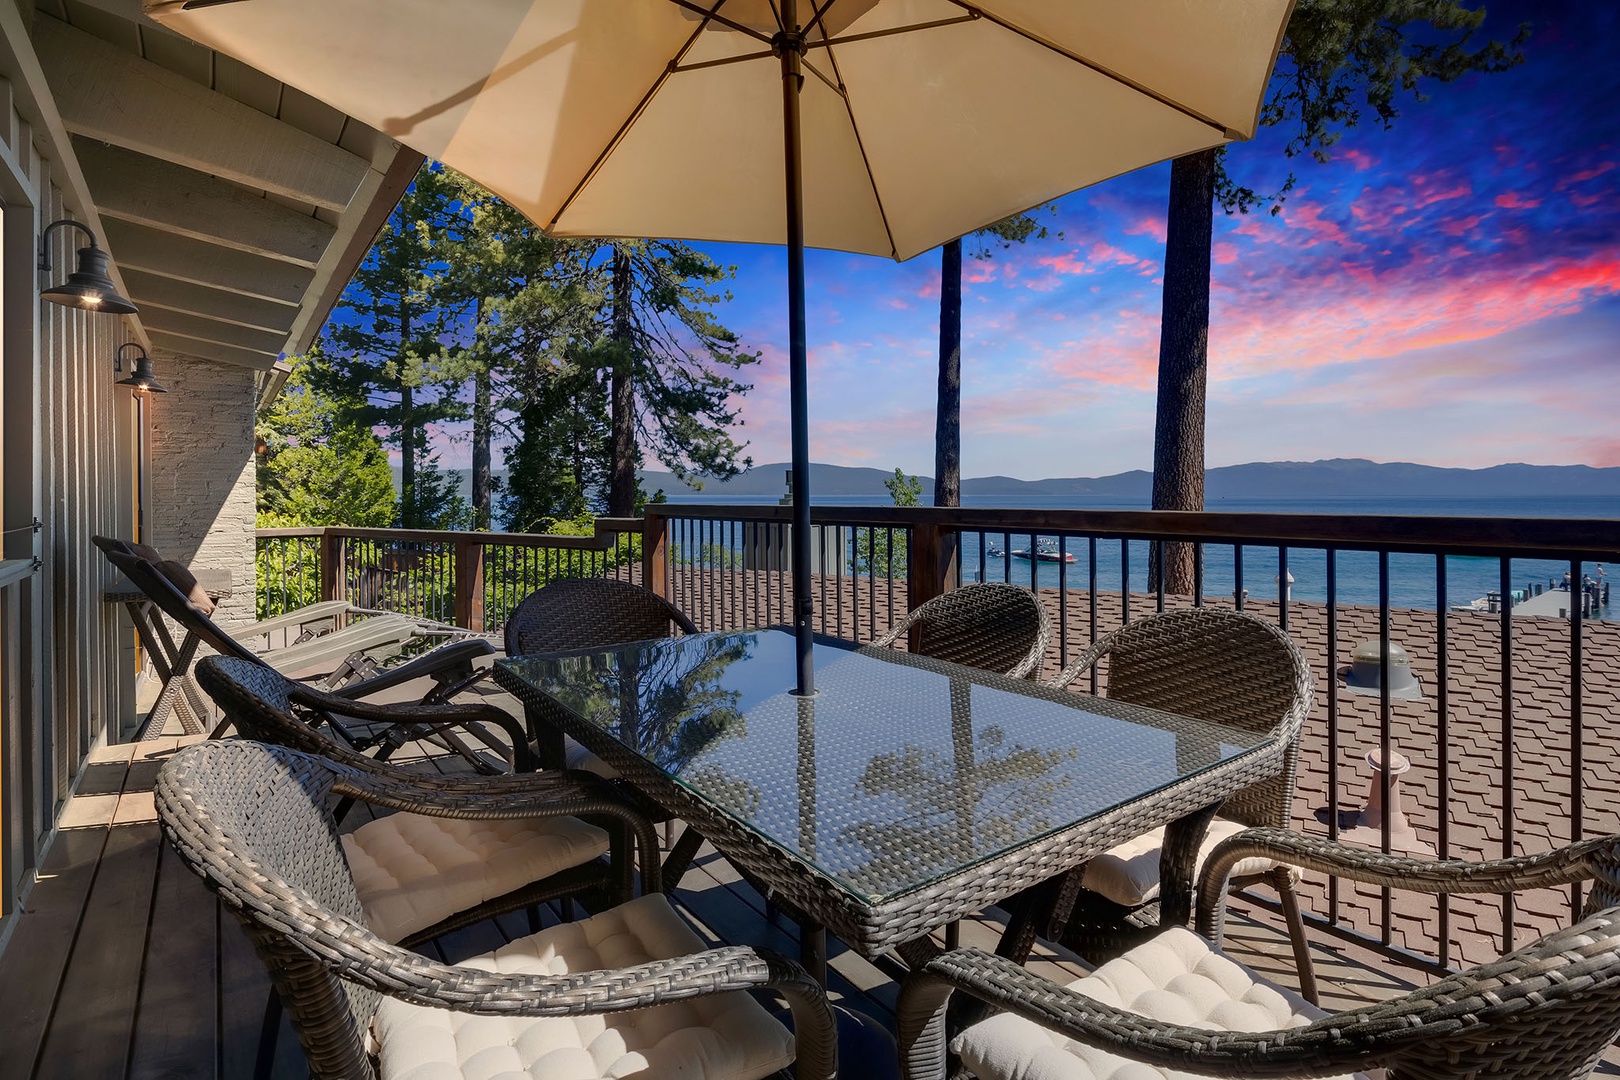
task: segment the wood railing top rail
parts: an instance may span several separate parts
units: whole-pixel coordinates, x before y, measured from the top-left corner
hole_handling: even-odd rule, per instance
[[[1420,552],[1614,561],[1620,557],[1620,520],[1203,512],[911,507],[824,507],[812,508],[812,520],[817,523],[908,527],[926,525],[940,528],[1019,533],[1076,533],[1104,538],[1149,539],[1346,549],[1391,549]],[[789,523],[792,507],[776,505],[653,504],[646,508],[648,518],[716,519]]]
[[[343,538],[385,540],[398,542],[447,544],[464,543],[486,546],[548,547],[599,550],[610,550],[618,536],[628,533],[640,534],[643,526],[642,518],[601,518],[595,520],[595,536],[453,530],[415,530],[337,526],[294,528],[262,528],[254,530],[258,539],[297,538],[316,539],[329,536]]]

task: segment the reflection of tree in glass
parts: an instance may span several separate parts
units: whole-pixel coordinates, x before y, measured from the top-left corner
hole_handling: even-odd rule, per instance
[[[589,670],[569,671],[570,687],[582,696],[582,712],[591,716],[618,715],[618,738],[671,775],[681,775],[692,760],[720,740],[746,735],[745,716],[740,707],[741,691],[724,689],[722,680],[729,666],[750,656],[751,638],[718,637],[653,644],[617,652],[618,665],[609,664],[606,656],[594,657]],[[758,805],[761,796],[747,781],[725,776],[717,766],[708,766],[685,778],[703,789],[735,796],[737,803],[724,802],[728,809]]]
[[[858,786],[865,796],[898,796],[905,808],[898,818],[864,822],[844,830],[841,837],[870,851],[872,857],[852,871],[851,878],[894,885],[922,874],[964,864],[1052,828],[1051,807],[1054,794],[1071,781],[1068,777],[1052,778],[1049,773],[1076,754],[1073,749],[1039,750],[1008,742],[1000,727],[988,727],[974,736],[958,729],[955,752],[950,758],[934,750],[911,746],[874,758],[865,769]]]

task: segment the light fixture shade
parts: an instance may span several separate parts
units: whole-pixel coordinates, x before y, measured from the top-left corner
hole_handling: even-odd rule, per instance
[[[115,385],[129,385],[135,392],[167,393],[166,389],[156,380],[151,359],[139,345],[134,344],[140,354],[135,357],[131,374],[125,378],[117,381]],[[124,347],[119,350],[121,356]]]
[[[134,304],[119,294],[108,272],[108,257],[105,251],[93,245],[78,249],[78,267],[63,284],[42,290],[40,297],[58,304],[114,314],[135,314],[139,311]]]

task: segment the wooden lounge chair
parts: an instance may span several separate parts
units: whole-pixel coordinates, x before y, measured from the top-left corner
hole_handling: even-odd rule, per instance
[[[1362,1078],[1381,1068],[1390,1078],[1576,1080],[1590,1076],[1620,1031],[1620,835],[1582,841],[1547,853],[1482,863],[1417,861],[1267,827],[1237,834],[1212,851],[1199,882],[1199,935],[1183,928],[1169,930],[1066,987],[1049,981],[1001,957],[968,948],[930,960],[902,986],[896,1015],[906,1080],[942,1080],[948,1048],[977,1080],[1185,1076]],[[1487,964],[1446,977],[1400,997],[1332,1015],[1266,982],[1219,952],[1232,870],[1252,858],[1287,863],[1365,883],[1434,894],[1506,893],[1593,880],[1581,922]],[[999,1011],[947,1042],[946,1007],[953,991],[963,992]]]
[[[196,603],[153,563],[142,558],[121,541],[97,537],[96,541],[110,561],[166,615],[176,621],[186,633],[179,646],[169,649],[170,680],[190,681],[190,669],[198,647],[205,644],[222,655],[242,657],[292,675],[337,664],[338,670],[321,678],[322,688],[344,698],[359,700],[418,678],[431,677],[435,684],[423,701],[445,701],[480,677],[472,662],[496,651],[488,640],[472,636],[445,645],[401,665],[375,672],[361,660],[371,650],[388,649],[416,634],[414,622],[402,616],[375,616],[334,632],[261,655],[218,626]],[[154,636],[172,646],[160,619],[153,619]],[[146,736],[156,735],[149,722]]]
[[[656,891],[580,922],[554,926],[462,965],[445,964],[389,943],[366,925],[360,897],[327,804],[335,797],[350,797],[433,816],[500,819],[555,801],[541,796],[527,802],[474,786],[443,788],[446,778],[427,781],[378,765],[374,773],[258,742],[205,742],[180,751],[158,774],[155,797],[160,822],[173,848],[242,922],[266,966],[300,1038],[313,1077],[349,1080],[410,1075],[450,1079],[469,1075],[694,1076],[743,1080],[766,1077],[794,1062],[799,1080],[832,1080],[837,1071],[836,1028],[824,992],[801,967],[779,956],[746,946],[708,949]],[[747,991],[768,990],[786,999],[794,1015],[790,1035]]]
[[[900,623],[872,644],[876,647],[894,647],[904,639],[912,641],[912,652],[1018,678],[1038,673],[1050,636],[1050,623],[1040,600],[1028,589],[1001,583],[977,583],[934,597],[910,612]]]

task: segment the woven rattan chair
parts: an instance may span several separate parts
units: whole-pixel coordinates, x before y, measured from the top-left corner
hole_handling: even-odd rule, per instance
[[[1101,638],[1051,681],[1053,686],[1067,687],[1098,662],[1106,660],[1106,694],[1109,698],[1251,730],[1275,732],[1289,741],[1283,773],[1229,798],[1207,830],[1200,861],[1222,840],[1248,827],[1285,826],[1290,822],[1298,759],[1300,727],[1314,700],[1314,682],[1306,658],[1284,632],[1261,619],[1228,609],[1202,607],[1152,614]],[[1163,831],[1157,830],[1092,859],[1080,872],[1082,890],[1060,937],[1085,955],[1104,956],[1142,936],[1133,930],[1156,924]],[[1266,883],[1275,888],[1281,899],[1305,996],[1314,1002],[1316,989],[1294,886],[1298,871],[1290,866],[1257,858],[1240,868],[1235,887]]]
[[[639,812],[625,804],[612,785],[588,775],[550,773],[501,778],[456,778],[410,773],[409,784],[452,792],[498,792],[515,801],[534,804],[552,796],[560,809],[499,821],[466,822],[402,812],[377,818],[344,835],[343,843],[370,927],[386,940],[410,946],[503,913],[594,889],[628,900],[634,871],[628,842],[657,843],[649,824]],[[308,722],[322,719],[303,704],[311,700],[329,708],[335,703],[264,667],[240,659],[215,656],[198,663],[198,679],[248,739],[287,747],[384,781],[401,770],[353,750]],[[419,716],[421,725],[459,725],[493,706],[390,706]],[[610,847],[609,832],[568,815],[569,806],[608,807],[624,838],[608,864],[599,860]],[[332,815],[341,822],[346,806],[341,802]],[[656,867],[648,880],[657,888]]]
[[[539,767],[521,723],[503,709],[486,702],[415,704],[376,704],[354,701],[291,679],[247,658],[210,656],[196,664],[196,677],[241,736],[346,761],[356,758],[386,762],[405,743],[429,739],[456,752],[481,773],[531,772]]]
[[[623,643],[671,636],[674,632],[695,633],[697,629],[690,619],[658,594],[628,582],[598,577],[554,581],[526,597],[512,612],[505,625],[505,653],[511,657],[609,646]]]
[[[1039,599],[1030,590],[1002,583],[975,583],[926,601],[886,634],[872,643],[878,647],[894,647],[904,639],[911,640],[911,652],[1019,678],[1037,673],[1050,638],[1050,621]]]
[[[1079,1080],[1119,1076],[1344,1077],[1383,1067],[1389,1080],[1509,1080],[1576,1080],[1590,1075],[1620,1031],[1620,835],[1588,840],[1545,854],[1480,863],[1422,861],[1341,845],[1279,829],[1256,829],[1229,838],[1211,854],[1199,882],[1199,936],[1186,929],[1172,930],[1064,988],[1001,958],[966,948],[930,960],[900,991],[897,1018],[906,1080],[937,1080],[945,1075],[947,1000],[958,989],[1001,1011],[952,1039],[949,1048],[979,1080],[1017,1076]],[[1503,893],[1594,880],[1581,922],[1503,957],[1388,1001],[1330,1015],[1268,984],[1218,952],[1231,871],[1245,860],[1263,857],[1366,883],[1429,893]]]
[[[447,788],[397,771],[363,771],[283,748],[246,741],[203,742],[180,751],[160,772],[156,786],[157,815],[172,846],[243,922],[298,1032],[313,1076],[338,1080],[409,1075],[448,1078],[472,1074],[700,1076],[740,1080],[771,1075],[796,1057],[799,1080],[828,1080],[836,1074],[835,1023],[822,991],[800,967],[782,958],[744,946],[708,950],[657,892],[575,923],[557,925],[462,965],[447,965],[387,942],[368,928],[328,805],[337,796],[455,817],[511,818],[555,802],[467,785]],[[744,990],[770,990],[789,1001],[796,1040]],[[582,799],[575,811],[591,814],[607,808]]]
[[[669,637],[676,633],[697,633],[697,628],[688,617],[658,594],[628,582],[598,577],[554,581],[526,597],[512,612],[505,626],[505,650],[507,656],[528,656],[581,649],[604,648],[629,642]],[[612,769],[578,744],[554,731],[536,731],[541,762],[546,766],[583,769],[611,777],[616,775]]]

